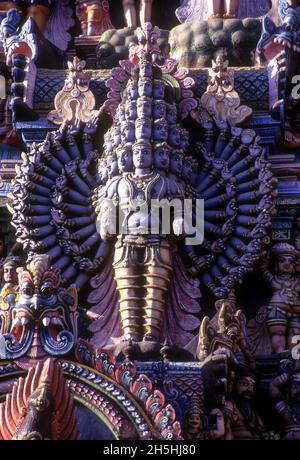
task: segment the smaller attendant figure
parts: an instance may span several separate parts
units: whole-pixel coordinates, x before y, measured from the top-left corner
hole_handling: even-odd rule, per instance
[[[271,397],[274,401],[275,409],[282,418],[284,423],[285,428],[283,440],[300,440],[300,371],[296,371],[292,373],[286,372],[275,378],[271,383],[269,389]]]
[[[300,288],[300,279],[297,270],[299,253],[292,245],[285,243],[278,243],[271,249],[271,259],[265,258],[261,266],[264,277],[271,286],[273,293],[267,309],[267,325],[271,340],[271,344],[273,352],[280,353],[292,347],[292,339],[294,335],[300,334],[300,300],[299,296]]]
[[[128,29],[129,28],[135,30],[138,24],[136,7],[135,6],[135,0],[122,0],[123,9]],[[140,24],[142,25],[148,22],[151,22],[152,10],[152,6],[153,0],[140,0],[140,10],[139,8]]]
[[[17,270],[22,264],[21,259],[13,256],[8,256],[5,260],[3,264],[3,279],[0,285],[0,297],[5,297],[7,291],[14,291],[16,286],[18,285],[18,277]]]
[[[76,9],[77,15],[81,22],[82,32],[82,36],[100,36],[107,30],[114,28],[112,24],[110,19],[109,8],[109,2],[106,0],[77,0]]]
[[[226,429],[225,440],[257,440],[264,439],[265,435],[265,428],[261,419],[257,414],[252,401],[256,385],[256,378],[251,370],[245,367],[246,368],[240,368],[236,374],[232,395],[232,399],[226,402],[224,410]]]
[[[228,354],[237,365],[238,363],[236,356],[238,352],[242,353],[245,362],[250,368],[254,369],[256,365],[254,358],[249,349],[245,329],[245,325],[246,319],[241,310],[236,311],[233,302],[220,300],[215,305],[218,310],[217,318],[210,320],[207,316],[203,318],[200,328],[197,347],[196,355],[200,361],[204,361],[212,353],[221,349],[226,350]],[[193,353],[197,338],[191,341],[188,349]],[[217,320],[218,329],[213,325]]]
[[[198,440],[214,440],[223,438],[225,433],[225,426],[224,415],[220,409],[215,409],[211,410],[208,416],[204,415],[202,411],[197,397],[192,398],[189,411],[185,414],[185,439],[193,441]]]

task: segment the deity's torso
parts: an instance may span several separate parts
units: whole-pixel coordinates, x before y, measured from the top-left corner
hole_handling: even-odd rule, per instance
[[[257,416],[255,423],[256,427],[250,428],[244,416],[239,409],[234,401],[227,401],[225,409],[225,414],[230,425],[231,430],[234,440],[258,440],[261,438],[259,433],[263,431],[263,425],[259,426],[260,424],[260,420]]]
[[[156,213],[152,211],[154,206],[168,197],[169,188],[167,179],[163,176],[156,172],[152,172],[146,175],[138,176],[131,173],[124,175],[116,184],[113,198],[115,203],[117,203],[122,213],[122,221],[121,234],[132,234],[136,235],[143,234],[151,234],[151,229],[154,223],[152,219],[156,219]],[[155,223],[157,224],[159,229],[159,221]]]
[[[287,312],[292,313],[300,314],[300,304],[299,291],[300,287],[298,277],[291,276],[289,277],[283,277],[279,275],[274,276],[272,284],[273,288],[273,294],[271,299],[270,304],[282,309]]]

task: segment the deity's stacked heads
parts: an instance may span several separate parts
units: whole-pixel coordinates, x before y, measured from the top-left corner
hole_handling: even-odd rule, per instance
[[[189,134],[179,122],[176,104],[173,102],[172,89],[163,78],[161,70],[150,62],[145,60],[141,63],[128,83],[123,93],[123,97],[115,116],[113,126],[105,136],[103,154],[99,164],[99,178],[103,186],[110,178],[130,172],[136,173],[136,168],[133,156],[147,156],[151,158],[151,165],[149,159],[146,167],[162,173],[172,173],[187,183],[191,183],[193,179],[193,173],[198,164],[187,156],[189,147]]]

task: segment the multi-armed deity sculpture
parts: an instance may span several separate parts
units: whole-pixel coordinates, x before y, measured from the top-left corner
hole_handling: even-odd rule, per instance
[[[172,344],[183,346],[192,338],[191,333],[199,324],[199,276],[202,289],[207,288],[218,297],[224,297],[259,257],[273,208],[272,199],[275,185],[255,132],[236,127],[252,112],[240,105],[238,96],[232,88],[233,78],[221,58],[211,74],[211,85],[199,104],[193,96],[193,80],[186,69],[178,69],[175,61],[164,57],[156,43],[160,31],[148,24],[138,31],[140,44],[130,49],[130,61],[123,61],[120,68],[114,70],[107,84],[111,90],[105,108],[113,118],[112,126],[106,135],[102,154],[93,149],[97,112],[87,112],[83,129],[83,143],[78,143],[79,128],[73,98],[78,99],[84,79],[79,66],[70,79],[83,80],[75,90],[64,89],[57,101],[63,98],[64,102],[57,113],[65,112],[69,125],[50,136],[42,145],[33,147],[19,170],[13,195],[12,218],[19,239],[28,251],[47,252],[54,267],[60,268],[64,284],[75,283],[79,291],[91,280],[93,290],[87,300],[93,304],[92,311],[102,316],[95,339],[96,344],[107,345],[110,338],[123,336],[124,340],[162,342],[168,337]],[[189,114],[202,129],[193,149],[183,121]],[[162,219],[148,205],[161,207],[163,203],[170,203],[174,208],[170,215],[170,228],[165,229]],[[205,221],[199,219],[197,204],[204,198]],[[187,224],[186,203],[198,225]],[[92,275],[101,270],[109,275],[104,287],[104,278]],[[117,292],[112,298],[106,299],[104,294],[109,284],[110,293]],[[99,161],[99,174],[93,177],[93,169]],[[113,221],[113,210],[117,210],[118,222]],[[258,191],[251,191],[256,183]],[[88,92],[83,92],[83,97],[88,98]]]
[[[64,86],[55,99],[55,107],[47,118],[58,127],[41,143],[32,145],[22,156],[22,163],[17,168],[9,205],[17,239],[26,253],[26,263],[14,254],[4,260],[0,297],[0,375],[12,382],[18,377],[0,408],[0,439],[73,439],[105,436],[97,431],[103,416],[112,431],[107,435],[123,439],[266,439],[277,438],[256,406],[256,391],[274,399],[276,411],[284,422],[283,436],[289,439],[299,437],[299,372],[297,366],[283,368],[280,377],[269,374],[270,387],[259,383],[263,349],[260,342],[268,340],[272,364],[289,353],[294,335],[300,334],[299,320],[298,251],[289,244],[277,244],[261,262],[269,237],[277,184],[256,131],[246,126],[253,110],[243,103],[235,87],[235,76],[225,54],[217,54],[208,73],[207,89],[196,97],[195,76],[159,48],[160,30],[148,23],[152,2],[140,1],[142,26],[136,30],[136,42],[129,45],[129,57],[112,70],[106,82],[108,96],[99,109],[89,83],[93,75],[77,57],[69,64]],[[250,323],[234,290],[254,267],[263,274],[270,288],[270,298]],[[78,2],[78,9],[83,19],[83,35],[99,34],[96,23],[109,4],[99,1]],[[212,2],[216,21],[221,15],[225,20],[236,14],[237,2]],[[10,28],[23,38],[19,14],[11,13],[1,27],[4,32]],[[132,1],[123,1],[129,27],[135,28],[137,20]],[[91,418],[91,407],[97,422],[86,432],[86,409]],[[14,59],[13,44],[4,33],[6,54]],[[146,366],[145,361],[160,361],[159,372]],[[25,36],[33,57],[36,44]],[[214,315],[207,316],[210,306],[215,308]]]

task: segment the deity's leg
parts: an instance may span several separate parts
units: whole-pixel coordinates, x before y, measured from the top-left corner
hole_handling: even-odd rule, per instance
[[[126,245],[121,247],[117,247],[115,250],[114,262],[113,266],[117,285],[117,289],[119,293],[120,315],[125,340],[140,341],[142,332],[142,320],[143,290],[144,278],[142,272],[142,267],[136,253],[137,249]]]
[[[39,28],[40,31],[43,32],[45,28],[50,15],[50,10],[48,7],[41,5],[32,5],[34,6],[30,6],[27,10],[28,16],[32,17],[36,23]]]
[[[82,5],[81,8],[80,13],[81,11],[80,19],[81,27],[81,31],[83,36],[87,36],[88,34],[88,19],[87,5]]]
[[[236,15],[236,13],[238,5],[238,0],[225,0],[226,6],[226,11],[224,11],[224,17],[229,18],[234,18]]]
[[[287,326],[283,324],[279,324],[273,323],[274,324],[268,326],[270,336],[271,340],[271,344],[273,352],[278,353],[285,351],[287,348],[287,339],[286,341]]]
[[[140,24],[143,25],[144,23],[151,22],[152,14],[152,6],[153,0],[141,0],[140,11]]]
[[[106,14],[100,4],[96,2],[92,4],[87,6],[87,35],[90,36],[101,34],[101,31],[99,34],[99,32],[104,15]]]
[[[172,273],[170,246],[166,245],[151,247],[151,258],[146,264],[146,292],[144,312],[144,340],[160,342],[161,335],[166,305],[166,299]]]
[[[137,16],[135,6],[135,1],[133,0],[122,0],[123,8],[126,21],[128,27],[134,29],[136,29],[137,25]]]
[[[210,19],[217,18],[221,18],[223,14],[222,4],[222,0],[208,0],[208,16]]]

